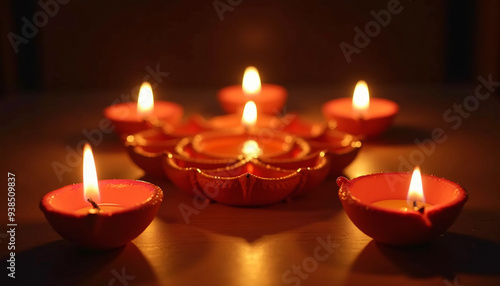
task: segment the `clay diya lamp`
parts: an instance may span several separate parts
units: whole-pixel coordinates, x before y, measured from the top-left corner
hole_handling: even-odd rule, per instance
[[[327,102],[323,105],[322,110],[324,117],[328,120],[335,120],[337,123],[337,130],[358,136],[362,136],[369,138],[378,136],[387,130],[391,126],[393,121],[399,110],[399,106],[394,102],[386,99],[378,98],[370,98],[367,84],[363,81],[359,81],[356,86],[353,98],[345,98],[335,99]]]
[[[94,249],[111,249],[123,246],[143,232],[155,217],[163,197],[162,190],[157,186],[146,182],[133,180],[105,180],[97,181],[95,166],[90,148],[87,144],[84,155],[84,183],[66,186],[46,194],[41,200],[40,207],[51,226],[65,239],[79,246]]]
[[[138,102],[136,103],[131,102],[114,104],[104,109],[104,116],[112,122],[117,133],[123,136],[136,133],[143,130],[149,129],[153,126],[166,124],[174,126],[180,122],[183,114],[183,108],[179,105],[173,102],[165,101],[153,100],[152,87],[146,82],[142,84],[139,94]]]
[[[137,133],[126,137],[125,144],[132,160],[149,175],[158,176],[165,176],[162,166],[162,157],[165,152],[174,152],[174,148],[181,139],[188,136],[193,136],[199,133],[205,133],[204,138],[209,137],[213,139],[213,133],[206,133],[206,131],[214,128],[211,124],[200,116],[193,116],[186,123],[179,125],[174,128],[166,129],[163,126],[143,131]],[[243,118],[238,118],[239,128],[224,129],[223,133],[232,138],[226,144],[234,144],[236,140],[240,140],[235,144],[243,144],[254,137],[259,137],[264,138],[264,141],[268,141],[268,136],[263,136],[260,132],[250,133],[249,130],[255,130],[254,125],[257,120],[257,111],[254,102],[249,102]],[[292,146],[278,146],[280,141],[276,140],[279,134],[271,134],[271,143],[266,142],[270,147],[265,148],[267,152],[272,146],[280,154],[289,150]],[[201,149],[205,148],[206,140],[201,140],[200,136],[196,136],[196,146]],[[281,134],[282,140],[288,141],[292,140],[291,136],[287,134]],[[240,155],[240,150],[234,150],[239,146],[231,146],[234,152],[229,157],[235,154]],[[212,140],[208,140],[208,146],[214,146]],[[222,134],[218,130],[215,134]]]
[[[407,173],[382,173],[363,176],[350,180],[343,177],[337,179],[340,200],[348,216],[360,230],[380,243],[397,246],[408,246],[422,244],[442,234],[455,220],[467,200],[467,192],[457,184],[445,179],[429,175],[421,175],[417,167],[413,174]]]
[[[212,154],[200,153],[193,147],[193,138],[184,138],[178,145],[177,154],[168,154],[164,162],[165,172],[176,186],[192,195],[198,195],[220,203],[236,206],[258,206],[272,204],[300,195],[305,191],[310,191],[324,180],[328,172],[328,161],[324,153],[318,154],[314,157],[306,156],[308,147],[307,142],[298,137],[287,154],[288,158],[283,158],[286,154],[280,154],[281,158],[265,157],[259,157],[261,153],[259,145],[245,144],[239,155],[230,157],[228,152],[222,156]]]
[[[250,66],[245,70],[242,85],[234,85],[222,88],[218,92],[217,97],[220,104],[224,111],[228,113],[241,113],[247,101],[254,101],[261,113],[272,114],[280,113],[286,101],[287,96],[287,92],[285,88],[281,86],[273,84],[261,84],[259,74],[256,68]]]
[[[195,135],[203,131],[209,130],[208,127],[201,116],[192,116],[189,120],[169,130],[165,130],[165,128],[153,128],[130,135],[126,136],[125,145],[129,155],[133,162],[139,167],[144,170],[146,174],[158,177],[165,177],[162,165],[162,157],[165,152],[174,152],[176,146],[182,138]]]
[[[301,137],[302,138],[306,139],[311,149],[310,153],[326,152],[330,162],[330,173],[335,176],[341,173],[343,169],[349,165],[356,157],[362,145],[356,136],[336,130],[336,121],[331,121],[319,123],[313,123],[305,121],[297,115],[293,116],[289,116],[290,120],[283,130],[284,131]]]

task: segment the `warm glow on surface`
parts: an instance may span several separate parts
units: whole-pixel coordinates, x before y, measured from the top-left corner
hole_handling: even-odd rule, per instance
[[[151,85],[147,82],[144,82],[141,86],[139,93],[137,106],[137,110],[140,117],[144,118],[149,116],[152,114],[154,107],[154,102],[153,93]]]
[[[245,105],[243,113],[241,123],[242,121],[242,125],[248,128],[255,126],[257,119],[257,109],[256,104],[252,101],[248,101]]]
[[[244,144],[242,150],[242,152],[245,156],[250,157],[258,157],[262,152],[257,142],[253,140],[247,140]]]
[[[85,144],[84,149],[83,162],[84,166],[83,171],[83,178],[84,200],[86,201],[90,198],[96,203],[100,202],[100,198],[98,182],[95,164],[94,159],[91,148],[89,144]]]
[[[420,169],[417,165],[412,175],[409,189],[407,197],[407,201],[409,205],[413,205],[414,202],[425,202],[425,199],[423,191],[422,181]]]
[[[367,114],[366,113],[369,107],[369,103],[370,101],[369,96],[369,92],[368,87],[366,82],[362,80],[360,80],[356,85],[353,96],[353,100],[352,103],[353,107],[353,111],[358,117],[362,117]]]
[[[242,83],[242,87],[245,94],[250,95],[254,95],[260,93],[261,89],[261,84],[260,77],[258,71],[255,67],[251,66],[250,66],[245,69]]]

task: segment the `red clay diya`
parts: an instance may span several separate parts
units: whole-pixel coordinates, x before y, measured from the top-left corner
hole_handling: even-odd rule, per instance
[[[98,181],[95,172],[95,166],[88,172],[88,161],[93,164],[93,159],[89,161],[87,151],[84,157],[84,183],[66,186],[46,194],[41,200],[40,207],[51,226],[64,238],[77,245],[88,248],[97,249],[111,249],[123,246],[142,233],[155,217],[163,197],[163,191],[157,186],[146,182],[133,180],[104,180]]]
[[[409,173],[382,173],[363,176],[350,180],[344,177],[339,177],[336,184],[340,187],[339,192],[340,200],[348,216],[360,230],[380,243],[397,246],[410,246],[424,243],[440,235],[453,223],[467,200],[467,192],[457,184],[445,179],[429,175],[420,176],[420,172],[416,170],[413,175]]]
[[[349,133],[349,134],[370,137],[375,137],[386,131],[391,125],[400,107],[394,102],[389,100],[378,98],[370,98],[367,85],[365,81],[359,81],[355,89],[353,98],[342,98],[329,101],[323,105],[322,110],[324,117],[328,120],[335,120],[337,124],[337,130]]]
[[[200,195],[220,203],[237,206],[255,206],[273,204],[299,195],[314,188],[321,183],[328,173],[328,162],[324,152],[316,154],[304,155],[309,148],[307,142],[299,138],[294,138],[290,152],[273,157],[261,157],[257,153],[243,155],[223,156],[208,154],[198,151],[193,144],[194,138],[183,138],[176,147],[176,153],[169,153],[164,159],[164,168],[167,175],[176,186],[192,195]]]
[[[257,137],[261,136],[265,141],[276,141],[280,136],[289,137],[286,133],[298,136],[306,140],[309,146],[309,156],[317,155],[321,152],[326,152],[329,162],[331,174],[336,176],[356,158],[362,143],[354,136],[335,130],[334,122],[322,123],[312,123],[304,121],[297,114],[289,114],[280,118],[264,115],[257,118],[267,118],[272,120],[268,127],[261,127],[257,125],[252,136]],[[162,157],[164,152],[176,153],[175,147],[181,138],[195,135],[201,132],[217,129],[210,122],[199,116],[194,116],[185,123],[177,126],[172,132],[159,128],[144,131],[128,136],[125,143],[130,156],[134,163],[150,175],[161,177],[165,176],[162,166]],[[226,115],[221,117],[227,118],[231,117],[234,128],[225,134],[243,134],[244,127],[237,128],[236,121],[241,125],[241,116]],[[231,146],[232,154],[205,156],[205,158],[213,159],[236,155],[236,157],[241,155],[240,149],[244,143],[242,139],[236,146]],[[283,150],[277,150],[280,154],[286,157],[290,147],[285,145]],[[274,136],[274,140],[266,139],[270,136]],[[280,147],[278,142],[274,147]],[[197,153],[203,148],[199,147]],[[304,148],[299,152],[305,152]],[[294,153],[300,151],[296,149]],[[266,158],[261,155],[261,159]],[[231,150],[227,148],[226,152]],[[194,154],[186,154],[189,156]]]
[[[176,146],[181,139],[188,136],[192,136],[208,129],[209,128],[203,120],[205,120],[198,116],[193,116],[187,121],[175,127],[173,130],[167,131],[162,128],[154,128],[146,130],[127,136],[125,142],[126,147],[130,157],[135,164],[142,169],[149,175],[160,177],[165,177],[162,165],[162,157],[165,152],[174,152]]]
[[[267,114],[275,114],[281,111],[286,101],[287,96],[287,92],[285,88],[281,86],[273,84],[261,84],[259,75],[257,69],[254,67],[249,67],[245,70],[242,85],[234,85],[223,88],[219,90],[217,96],[220,104],[224,111],[228,113],[241,113],[247,101],[251,100],[255,102],[260,112]]]
[[[357,137],[347,133],[336,130],[336,123],[332,121],[320,123],[316,123],[306,122],[297,115],[289,115],[288,118],[287,125],[284,126],[283,131],[296,135],[306,140],[310,146],[310,152],[313,153],[326,151],[328,157],[330,162],[330,173],[336,176],[355,159],[362,145],[361,141],[358,140]]]
[[[175,125],[178,124],[182,117],[183,113],[183,108],[179,105],[175,103],[166,101],[153,101],[153,96],[151,86],[146,82],[141,87],[139,95],[138,103],[129,102],[111,105],[104,109],[104,115],[107,119],[111,120],[115,127],[116,132],[122,135],[127,135],[136,133],[140,131],[148,129],[159,122],[163,124]]]

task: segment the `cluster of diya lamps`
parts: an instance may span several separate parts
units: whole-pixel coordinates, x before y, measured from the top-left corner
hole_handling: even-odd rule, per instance
[[[166,177],[182,191],[224,204],[236,206],[258,206],[272,204],[291,199],[312,191],[328,176],[337,175],[353,161],[362,145],[361,140],[378,136],[388,129],[398,111],[398,105],[394,102],[379,98],[370,98],[367,85],[364,81],[358,82],[352,98],[334,99],[324,104],[322,109],[326,122],[310,123],[294,113],[279,117],[273,116],[283,108],[287,95],[286,89],[277,85],[261,84],[257,70],[250,66],[245,72],[242,85],[229,86],[218,91],[218,99],[222,107],[228,114],[208,119],[196,115],[181,123],[183,109],[176,102],[154,101],[151,87],[147,82],[142,85],[137,103],[123,103],[110,106],[104,110],[104,115],[113,122],[125,145],[132,160],[149,175]],[[417,166],[414,173],[382,173],[363,176],[349,180],[344,177],[338,177],[339,197],[348,216],[359,229],[378,242],[398,246],[421,244],[443,233],[456,218],[467,199],[467,193],[457,184],[442,178],[421,174]],[[95,249],[108,249],[122,246],[142,233],[156,215],[163,197],[162,189],[150,183],[134,180],[98,180],[91,148],[86,146],[84,152],[84,183],[66,186],[45,195],[40,205],[48,221],[61,236],[78,245]]]

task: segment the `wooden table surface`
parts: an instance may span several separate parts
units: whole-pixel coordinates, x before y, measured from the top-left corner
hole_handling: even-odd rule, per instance
[[[345,214],[338,198],[335,178],[328,179],[319,188],[296,200],[258,208],[241,208],[212,203],[186,219],[179,210],[179,206],[194,206],[192,198],[167,181],[148,177],[132,162],[114,134],[104,134],[102,142],[93,146],[99,179],[121,178],[146,180],[160,186],[164,192],[164,200],[157,216],[144,233],[123,248],[106,252],[91,252],[77,248],[64,240],[50,227],[38,206],[41,197],[48,192],[65,185],[82,181],[82,163],[67,161],[67,157],[85,137],[84,132],[97,128],[102,116],[102,109],[120,96],[121,92],[89,92],[23,95],[2,100],[2,146],[0,151],[3,177],[9,172],[16,173],[16,280],[8,278],[6,267],[2,267],[2,285],[61,285],[414,285],[500,285],[500,180],[498,164],[500,157],[500,101],[497,95],[479,102],[479,108],[459,117],[460,121],[446,122],[442,115],[455,104],[472,103],[475,86],[447,86],[378,88],[373,95],[394,100],[400,104],[400,113],[392,129],[379,139],[365,143],[357,159],[345,170],[344,175],[350,178],[369,173],[399,170],[403,160],[418,160],[416,141],[429,138],[433,128],[442,128],[448,138],[444,142],[433,145],[435,150],[422,157],[421,167],[423,172],[443,177],[461,184],[469,192],[469,200],[457,220],[444,235],[427,245],[407,249],[393,248],[377,244],[357,229]],[[297,112],[310,119],[321,119],[321,104],[331,98],[343,96],[338,88],[326,87],[290,87],[288,110]],[[163,90],[157,97],[183,103],[187,114],[198,112],[206,116],[220,113],[214,90],[185,90]],[[0,245],[2,261],[7,260],[7,195],[1,201]],[[58,177],[51,166],[55,162],[73,166]],[[312,259],[318,247],[322,247],[322,261]]]

